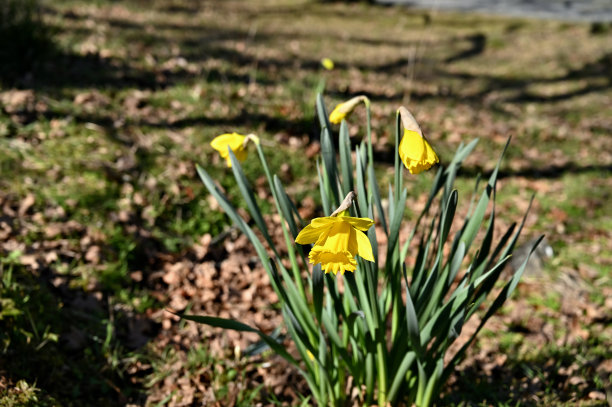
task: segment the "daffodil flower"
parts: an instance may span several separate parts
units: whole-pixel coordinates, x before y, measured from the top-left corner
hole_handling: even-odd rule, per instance
[[[364,102],[367,106],[369,103],[369,99],[365,96],[361,95],[353,98],[336,106],[329,116],[330,123],[338,124],[350,114],[359,103]]]
[[[348,216],[348,210],[343,210],[336,216],[322,217],[313,219],[310,224],[301,231],[296,238],[296,243],[303,244],[315,243],[309,254],[309,260],[311,264],[321,263],[323,270],[327,273],[331,272],[344,274],[345,271],[355,271],[357,263],[354,256],[358,255],[368,261],[374,261],[371,243],[365,233],[375,222],[368,218],[359,218]]]
[[[232,166],[231,160],[228,149],[231,149],[239,161],[244,161],[247,155],[246,146],[249,140],[254,141],[257,145],[259,142],[259,138],[252,134],[245,136],[235,133],[228,133],[217,136],[210,143],[213,148],[218,151],[222,158],[226,159],[227,166],[231,168]]]
[[[324,69],[329,70],[333,70],[335,65],[333,61],[329,58],[323,58],[321,61],[321,65],[322,65]]]
[[[424,137],[422,132],[415,119],[406,108],[400,107],[399,111],[404,129],[404,134],[399,146],[399,154],[402,161],[411,174],[417,174],[432,167],[432,166],[440,161],[432,147]]]

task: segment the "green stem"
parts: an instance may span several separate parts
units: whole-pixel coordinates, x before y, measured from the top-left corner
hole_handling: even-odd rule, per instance
[[[396,112],[396,127],[395,134],[396,132],[395,143],[395,159],[394,163],[395,177],[394,183],[395,193],[395,202],[399,201],[401,195],[403,180],[403,174],[402,169],[400,164],[399,147],[401,136],[401,122],[399,112]]]
[[[374,161],[373,158],[372,133],[371,128],[371,113],[370,102],[368,98],[365,98],[364,101],[366,108],[367,128],[366,126],[368,145],[368,153],[369,165],[372,166]]]
[[[387,402],[387,375],[386,356],[386,352],[385,343],[383,342],[385,337],[384,332],[384,326],[380,332],[381,339],[380,337],[376,345],[377,355],[378,385],[378,406],[386,406]]]
[[[300,270],[295,253],[292,239],[290,237],[285,223],[281,219],[281,226],[288,250],[289,254],[295,281],[299,291],[303,298],[307,298],[304,288],[300,272]],[[277,212],[283,220],[283,216],[278,197],[272,179],[271,174],[264,155],[263,150],[260,144],[256,144],[258,154],[268,182],[271,191],[274,199]]]

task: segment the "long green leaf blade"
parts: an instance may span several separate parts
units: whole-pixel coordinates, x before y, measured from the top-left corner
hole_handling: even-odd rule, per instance
[[[295,366],[299,366],[296,360],[286,351],[284,347],[272,338],[262,332],[243,323],[230,319],[208,316],[189,315],[171,312],[174,314],[180,317],[180,318],[215,327],[234,330],[242,332],[253,332],[260,336],[260,338],[264,341],[278,354]]]

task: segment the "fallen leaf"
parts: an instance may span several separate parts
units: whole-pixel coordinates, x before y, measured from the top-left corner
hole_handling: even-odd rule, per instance
[[[35,198],[33,194],[28,194],[20,203],[18,211],[18,216],[23,217],[34,204],[35,202]]]

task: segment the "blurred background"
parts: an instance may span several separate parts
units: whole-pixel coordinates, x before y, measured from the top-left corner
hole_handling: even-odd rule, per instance
[[[479,144],[459,176],[460,210],[467,211],[475,177],[491,171],[509,135],[513,138],[503,165],[497,200],[499,231],[520,220],[536,193],[522,241],[526,249],[533,237],[548,236],[512,301],[491,321],[444,391],[443,405],[609,405],[612,368],[612,211],[612,9],[606,1],[504,2],[395,1],[237,0],[3,0],[0,6],[0,212],[0,405],[209,405],[214,406],[295,405],[307,396],[307,386],[296,372],[256,344],[256,338],[179,321],[165,309],[236,318],[269,333],[282,324],[274,295],[245,238],[239,235],[196,176],[195,163],[203,164],[231,199],[239,196],[231,174],[208,142],[223,132],[255,133],[261,138],[272,168],[284,182],[305,220],[321,214],[314,157],[320,150],[313,106],[317,91],[322,89],[329,109],[352,96],[364,94],[372,101],[372,124],[378,175],[383,181],[392,177],[395,110],[402,104],[411,110],[444,164],[460,144],[479,138]],[[408,178],[407,222],[423,207],[434,173]],[[249,156],[243,166],[272,224],[277,223],[257,158]],[[359,143],[364,131],[366,113],[358,108],[348,120],[353,143]],[[333,60],[333,68],[321,64],[323,57]]]

